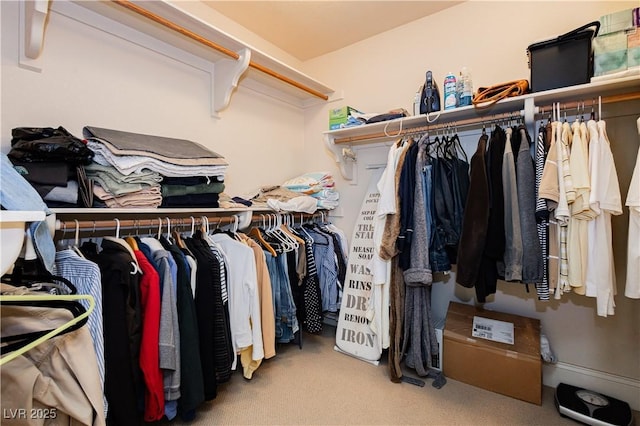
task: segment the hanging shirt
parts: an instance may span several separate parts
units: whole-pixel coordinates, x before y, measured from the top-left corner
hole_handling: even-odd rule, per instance
[[[372,275],[372,288],[366,316],[370,323],[371,330],[377,335],[382,349],[389,348],[389,317],[388,313],[389,299],[390,267],[390,261],[381,257],[380,249],[383,243],[383,237],[386,221],[388,215],[397,213],[397,197],[395,176],[399,158],[406,146],[398,142],[391,147],[388,153],[387,165],[376,185],[380,195],[375,213],[373,240],[374,253],[367,267]]]
[[[275,340],[275,315],[273,307],[273,300],[271,283],[264,253],[260,245],[249,237],[245,236],[241,239],[252,249],[256,265],[257,283],[258,297],[260,301],[261,317],[261,326],[264,356],[265,360],[276,356]]]
[[[614,298],[616,292],[614,262],[612,242],[611,215],[622,215],[622,205],[617,174],[606,130],[606,124],[602,120],[597,123],[599,139],[597,152],[592,152],[591,155],[598,155],[598,162],[594,170],[597,175],[594,179],[596,185],[592,190],[590,199],[591,207],[600,215],[594,220],[593,239],[590,239],[589,249],[594,251],[592,257],[593,262],[589,264],[587,273],[588,279],[591,283],[590,287],[596,289],[595,294],[597,301],[597,314],[604,317],[614,314],[615,303]]]
[[[72,249],[57,251],[55,255],[54,275],[58,275],[71,281],[75,286],[79,294],[85,294],[90,295],[94,298],[95,304],[93,311],[89,315],[87,322],[92,339],[97,361],[102,388],[104,393],[105,362],[104,359],[104,342],[103,323],[101,277],[100,270],[97,264],[80,256]],[[90,304],[85,300],[78,301],[88,310]],[[108,407],[106,399],[104,397],[105,409],[105,416],[107,415]]]
[[[524,126],[520,126],[518,130],[520,134],[521,140],[516,162],[517,190],[518,202],[520,219],[521,233],[523,243],[522,266],[522,281],[525,283],[539,283],[542,279],[543,274],[542,267],[541,251],[537,235],[535,213],[535,181],[533,161],[530,152],[530,138]]]
[[[559,233],[558,224],[555,217],[555,211],[558,205],[560,197],[558,171],[559,173],[557,141],[556,135],[558,122],[551,122],[550,144],[541,179],[538,197],[544,200],[549,212],[548,241],[548,269],[547,274],[549,285],[549,291],[553,293],[555,298],[559,298],[561,293],[558,283],[559,277]]]
[[[589,206],[589,201],[591,184],[589,173],[589,156],[588,151],[589,135],[585,124],[577,120],[572,125],[573,140],[571,147],[570,165],[573,185],[575,190],[575,201],[570,205],[571,213],[568,240],[569,283],[577,294],[585,294],[585,282],[587,263],[587,249],[589,245],[587,226],[587,222],[595,217]]]
[[[260,307],[257,285],[257,273],[253,250],[244,244],[233,239],[229,235],[222,233],[218,233],[208,236],[211,240],[220,245],[229,260],[227,289],[229,298],[229,319],[232,339],[235,343],[237,350],[253,345],[252,360],[260,360],[264,358],[264,348],[262,338]]]
[[[160,314],[160,290],[158,273],[140,250],[133,250],[143,274],[140,279],[140,299],[142,318],[142,331],[139,362],[143,375],[145,386],[144,420],[150,422],[161,420],[164,415],[164,396],[163,375],[159,363],[159,336]]]
[[[545,200],[539,197],[540,186],[544,170],[544,166],[547,154],[546,149],[546,128],[541,124],[536,140],[535,155],[535,185],[536,207],[535,215],[537,223],[536,226],[541,251],[543,276],[541,281],[536,286],[537,294],[539,300],[549,300],[549,285],[548,274],[549,264],[548,259],[549,249],[548,251],[549,244],[548,237],[549,233],[548,229],[549,225],[549,215]]]
[[[504,258],[505,270],[504,275],[506,281],[520,281],[522,278],[522,266],[523,244],[521,232],[518,198],[516,179],[516,168],[514,155],[511,142],[512,132],[512,128],[506,128],[506,140],[502,166],[502,179],[504,195],[504,216],[505,238],[505,249]]]
[[[147,237],[140,240],[148,245],[152,253],[152,259],[147,259],[156,265],[159,272],[161,287],[161,309],[159,343],[159,354],[160,366],[163,370],[165,401],[165,413],[169,419],[173,419],[177,413],[177,401],[180,397],[180,338],[177,307],[177,267],[170,253],[154,238]]]
[[[634,299],[640,299],[640,202],[640,150],[638,150],[637,158],[627,196],[626,204],[629,208],[629,223],[628,240],[627,263],[626,279],[625,296]],[[637,124],[640,130],[640,117]]]
[[[559,189],[559,201],[555,213],[555,217],[558,225],[559,247],[559,272],[558,287],[560,294],[571,290],[568,278],[567,239],[570,214],[569,205],[569,200],[573,201],[575,198],[569,165],[569,149],[568,145],[571,138],[571,131],[568,123],[562,123],[558,122],[556,133],[557,138],[556,145],[558,153],[557,158]]]

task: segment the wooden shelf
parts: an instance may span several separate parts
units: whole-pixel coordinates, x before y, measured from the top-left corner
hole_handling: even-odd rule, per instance
[[[323,132],[325,144],[333,154],[344,178],[353,181],[357,158],[356,148],[364,145],[387,144],[398,139],[405,133],[431,130],[440,127],[462,123],[479,127],[495,118],[518,114],[524,117],[526,125],[532,125],[541,108],[550,106],[555,102],[567,103],[583,102],[588,106],[601,95],[603,103],[621,102],[625,100],[640,99],[640,74],[633,76],[544,91],[506,99],[486,109],[478,109],[472,106],[458,108],[450,110],[398,119]],[[568,105],[564,108],[573,108]]]
[[[217,117],[229,104],[234,90],[238,84],[301,108],[326,101],[334,91],[324,84],[239,40],[191,14],[180,7],[180,2],[171,3],[164,0],[146,1],[142,0],[124,1],[85,0],[81,1],[38,0],[33,7],[21,6],[22,31],[21,66],[39,71],[37,59],[45,45],[47,13],[56,13],[164,55],[189,64],[211,74],[211,94],[212,116]]]

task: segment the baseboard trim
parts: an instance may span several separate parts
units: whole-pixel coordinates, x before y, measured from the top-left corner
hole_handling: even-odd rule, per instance
[[[628,403],[633,410],[640,411],[640,380],[633,379],[574,365],[565,363],[548,364],[546,362],[543,366],[543,385],[555,388],[560,383],[565,383],[580,387],[583,387],[619,399]]]

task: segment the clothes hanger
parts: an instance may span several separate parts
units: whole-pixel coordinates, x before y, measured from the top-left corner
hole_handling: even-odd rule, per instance
[[[79,257],[84,258],[85,258],[84,254],[80,251],[79,244],[79,221],[76,219],[74,219],[75,225],[75,230],[74,243],[70,245],[69,244],[68,250],[69,249],[75,252]],[[64,236],[64,229],[63,231],[63,238]]]
[[[168,241],[171,245],[175,245],[175,243],[171,230],[171,220],[169,217],[165,217],[167,224],[167,229],[166,227],[167,233],[166,231],[165,237],[166,241]]]
[[[124,239],[120,238],[120,222],[118,218],[113,218],[116,223],[115,237],[111,237],[107,236],[103,237],[105,240],[109,240],[119,244],[127,249],[132,259],[131,264],[133,269],[130,273],[131,275],[135,275],[142,272],[137,262],[137,259],[133,250],[132,246]]]
[[[124,239],[134,252],[137,251],[139,251],[139,247],[136,240],[133,236],[130,235],[124,238]]]
[[[8,336],[0,336],[0,343],[2,343],[0,350],[0,354],[4,355],[20,349],[53,330],[54,329],[48,329],[44,330],[39,330]],[[9,305],[20,306],[24,306],[46,308],[46,310],[61,309],[65,309],[69,311],[75,319],[85,311],[83,306],[78,302],[74,301],[57,301],[42,301],[34,302],[30,301],[26,302],[8,301],[2,303],[7,310]],[[77,329],[86,322],[81,322],[66,329],[62,334],[64,334]]]
[[[285,251],[293,251],[299,247],[298,241],[293,238],[291,234],[286,231],[283,220],[283,215],[278,213],[277,218],[277,223],[276,232],[283,240],[288,250]]]
[[[17,264],[11,274],[6,274],[1,277],[0,281],[6,284],[18,287],[19,286],[24,286],[30,289],[32,284],[37,284],[41,286],[46,283],[52,283],[57,282],[62,285],[66,286],[65,293],[73,295],[77,294],[77,289],[71,281],[61,276],[54,275],[49,273],[41,274],[24,274],[21,266]],[[59,284],[55,287],[61,288]]]
[[[290,251],[290,244],[277,232],[276,227],[276,214],[267,214],[269,221],[268,227],[263,231],[266,236],[266,240],[270,242],[270,245],[278,252],[283,252]],[[270,237],[271,241],[269,241]]]
[[[306,230],[304,226],[305,225],[304,220],[302,213],[300,213],[300,225],[297,229],[304,233],[310,241],[314,241],[314,240],[311,236]]]
[[[88,317],[95,307],[95,299],[90,295],[51,295],[47,294],[39,295],[0,295],[0,304],[9,305],[38,306],[43,305],[34,305],[33,302],[43,302],[50,305],[55,304],[55,302],[63,302],[67,301],[74,302],[74,308],[84,311],[60,326],[35,339],[4,356],[0,360],[0,366],[12,360],[25,353],[31,349],[56,336],[79,328],[87,322]],[[81,300],[86,300],[89,305],[87,310],[77,302]]]
[[[176,245],[181,248],[186,249],[186,246],[183,240],[180,232],[176,230],[174,230],[172,234],[174,240]],[[179,228],[183,225],[181,217],[179,224]]]
[[[297,248],[301,245],[305,244],[304,240],[294,233],[293,233],[290,221],[293,217],[290,215],[286,215],[286,219],[283,225],[282,226],[283,231],[295,241],[297,245],[296,248]]]
[[[248,236],[252,237],[256,241],[273,256],[277,256],[275,249],[265,240],[260,229],[254,226],[249,231]],[[265,217],[261,214],[263,222],[263,229],[265,224]]]

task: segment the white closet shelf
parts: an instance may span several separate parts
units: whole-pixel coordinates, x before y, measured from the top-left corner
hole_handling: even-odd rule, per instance
[[[334,90],[307,75],[237,39],[186,11],[178,2],[162,0],[111,1],[97,0],[66,1],[60,0],[37,0],[34,8],[31,1],[21,7],[23,30],[21,36],[23,40],[21,50],[22,66],[38,70],[37,59],[45,45],[47,14],[53,12],[85,24],[156,52],[190,64],[211,74],[211,92],[212,115],[216,116],[229,105],[232,93],[239,84],[301,108],[326,101]]]
[[[490,123],[494,119],[516,115],[523,116],[526,124],[531,125],[543,107],[549,106],[553,103],[584,102],[586,108],[590,108],[593,102],[597,102],[599,96],[606,97],[608,103],[640,98],[640,75],[601,81],[529,94],[505,99],[488,108],[480,109],[470,106],[432,113],[428,116],[424,114],[410,117],[323,132],[325,144],[333,154],[343,177],[348,180],[354,180],[357,158],[357,147],[387,144],[396,140],[404,133],[424,131],[449,125],[477,123],[479,127],[484,122]]]
[[[0,213],[0,275],[5,274],[15,262],[19,255],[23,246],[25,234],[25,227],[27,223],[35,221],[41,221],[45,220],[45,211],[18,211],[2,210]]]

